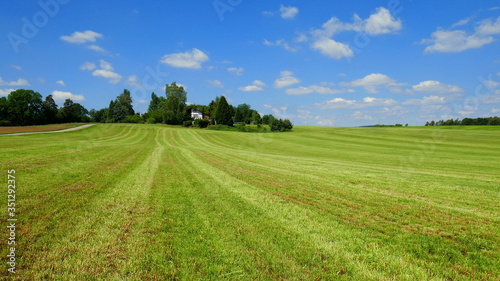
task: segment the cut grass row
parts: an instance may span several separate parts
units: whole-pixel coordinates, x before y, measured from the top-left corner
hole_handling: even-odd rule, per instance
[[[413,128],[319,128],[299,127],[288,133],[249,134],[245,133],[187,129],[154,125],[105,124],[79,131],[50,135],[13,136],[0,139],[0,167],[5,174],[8,169],[17,169],[19,215],[17,280],[63,279],[68,280],[221,280],[496,280],[500,273],[500,205],[500,162],[500,130]],[[4,242],[1,254],[7,256],[7,246]]]
[[[4,127],[0,127],[0,134],[22,133],[29,132],[38,132],[55,131],[60,130],[67,129],[80,126],[84,124],[82,123],[71,123],[69,124],[59,124],[51,125],[29,126],[20,126]]]

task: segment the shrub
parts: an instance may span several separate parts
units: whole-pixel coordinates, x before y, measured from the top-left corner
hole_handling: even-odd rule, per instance
[[[151,117],[150,117],[146,119],[146,123],[149,124],[155,124],[156,122],[155,118]]]
[[[142,123],[144,122],[141,116],[137,115],[130,115],[126,117],[122,122],[125,123]]]
[[[184,121],[183,124],[184,127],[191,127],[193,125],[193,121],[189,120],[188,121]]]
[[[197,119],[193,122],[194,124],[194,126],[196,126],[200,128],[207,128],[209,124],[209,121],[204,119]]]

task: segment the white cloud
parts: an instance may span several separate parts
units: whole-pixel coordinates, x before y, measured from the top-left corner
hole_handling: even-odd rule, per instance
[[[114,69],[111,64],[111,63],[105,61],[101,59],[99,62],[100,63],[100,67],[105,70],[113,71]]]
[[[255,85],[250,85],[248,86],[240,87],[239,90],[245,92],[252,92],[263,91],[263,88]]]
[[[287,114],[287,111],[288,107],[286,106],[274,106],[266,104],[265,104],[263,106],[271,110],[273,115],[278,118],[289,118]]]
[[[0,96],[3,96],[7,97],[11,92],[17,90],[15,89],[0,89]]]
[[[317,125],[322,126],[334,126],[335,123],[334,120],[328,119],[324,119],[316,118],[319,119],[316,123]],[[319,117],[318,115],[317,117]]]
[[[218,80],[214,80],[212,81],[208,81],[209,85],[213,87],[219,88],[223,88],[224,86],[222,82]]]
[[[414,91],[421,92],[436,94],[441,94],[462,93],[463,91],[464,90],[457,86],[444,84],[438,81],[430,80],[426,81],[424,81],[419,83],[419,84],[412,87]]]
[[[486,19],[480,22],[476,29],[476,33],[482,35],[491,35],[500,34],[500,15],[495,21],[491,19]]]
[[[239,76],[243,74],[244,70],[244,68],[242,67],[229,67],[231,68],[227,68],[228,71],[234,74]]]
[[[0,86],[28,86],[30,85],[28,81],[26,79],[20,78],[16,81],[4,81],[0,76]]]
[[[461,52],[466,50],[475,48],[479,48],[494,41],[494,37],[486,37],[478,36],[475,34],[469,35],[464,31],[460,30],[450,31],[442,30],[438,30],[431,34],[432,39],[425,39],[420,42],[426,44],[433,44],[425,48],[424,53],[443,52]]]
[[[22,67],[18,65],[11,65],[12,68],[16,70],[20,70],[18,71],[22,70]]]
[[[264,39],[263,44],[267,46],[280,46],[284,48],[286,50],[292,52],[297,52],[298,50],[298,48],[290,46],[284,39],[277,40],[273,42]]]
[[[465,25],[469,23],[474,17],[469,17],[464,19],[463,19],[459,21],[452,25],[452,27],[455,27]]]
[[[90,42],[94,42],[99,38],[103,38],[103,35],[99,33],[93,31],[87,30],[89,31],[79,32],[75,32],[69,36],[61,36],[60,38],[65,41],[70,43],[79,44]]]
[[[388,87],[398,87],[404,84],[397,84],[395,80],[391,78],[386,75],[378,73],[374,73],[368,75],[363,78],[359,79],[349,82],[345,82],[341,83],[342,86],[355,87],[362,87],[368,92],[374,94],[379,92],[379,88],[383,86]]]
[[[97,66],[93,63],[89,62],[85,62],[80,68],[80,70],[88,70],[90,71],[95,69],[96,67]]]
[[[431,39],[423,39],[420,43],[431,45],[425,48],[424,53],[443,52],[461,52],[470,49],[480,48],[495,41],[495,39],[492,35],[496,35],[500,34],[500,16],[496,20],[488,19],[483,20],[478,23],[475,28],[474,33],[469,33],[463,30],[446,30],[440,29],[431,34]],[[455,24],[455,26],[460,23],[466,24],[465,20]]]
[[[259,80],[254,80],[253,84],[257,86],[263,87],[267,85],[263,82]]]
[[[336,109],[340,108],[357,109],[369,107],[374,106],[390,106],[398,104],[396,101],[390,98],[381,98],[365,97],[362,101],[352,100],[348,100],[341,98],[335,98],[331,100],[320,103],[314,105],[322,109]]]
[[[327,37],[321,37],[314,42],[311,46],[313,49],[318,50],[324,55],[334,59],[341,59],[345,57],[353,57],[354,53],[353,52],[348,45],[341,43]]]
[[[289,87],[290,86],[301,82],[301,80],[297,78],[293,77],[293,72],[287,71],[282,71],[280,74],[280,78],[276,79],[274,83],[274,87],[279,88]]]
[[[77,95],[73,94],[70,92],[57,91],[53,91],[52,94],[53,98],[55,101],[59,101],[61,102],[67,100],[65,99],[70,99],[73,101],[84,101],[85,99],[86,98],[82,95]]]
[[[134,103],[139,104],[146,104],[150,102],[147,100],[137,100],[135,101],[134,102]]]
[[[97,45],[94,44],[92,45],[87,46],[88,49],[103,53],[107,53],[107,51],[103,48]]]
[[[301,87],[289,89],[288,89],[284,92],[288,95],[304,95],[313,93],[314,91],[308,87],[305,87],[301,86]]]
[[[353,119],[358,120],[373,120],[373,117],[370,116],[360,111],[358,111],[354,112],[350,117]]]
[[[364,32],[370,35],[377,35],[390,33],[394,33],[402,29],[402,23],[400,19],[395,19],[388,9],[379,6],[374,14],[372,14],[365,20],[361,19],[357,14],[353,15],[353,23],[345,23],[334,17],[322,25],[322,29],[314,30],[313,34],[319,37],[330,37],[341,32],[348,31]]]
[[[122,78],[122,76],[110,70],[100,69],[93,71],[92,75],[98,77],[102,77],[108,79],[111,84],[117,84]]]
[[[316,85],[312,85],[308,87],[303,87],[303,86],[296,88],[288,89],[284,92],[288,95],[304,95],[313,93],[324,94],[338,94],[348,92],[354,92],[354,90],[350,89],[344,89],[340,90],[336,89],[332,89],[328,87],[320,86]]]
[[[403,103],[403,104],[408,105],[435,105],[442,104],[446,103],[446,99],[445,97],[435,96],[426,96],[421,99],[411,99],[404,102]]]
[[[396,32],[402,29],[402,24],[400,19],[396,19],[393,17],[388,9],[382,7],[378,8],[376,13],[371,15],[367,20],[366,18],[364,29],[366,33],[374,35],[392,33]]]
[[[293,6],[286,7],[282,5],[280,7],[280,16],[284,19],[292,19],[296,17],[299,12],[299,9],[296,7],[291,7]]]
[[[300,109],[298,109],[297,112],[297,118],[300,119],[309,119],[311,118],[311,114],[312,112],[308,110]]]
[[[64,81],[60,80],[56,82],[58,84],[62,86],[66,86],[65,85]]]
[[[297,37],[293,40],[298,43],[302,42],[306,42],[308,39],[307,35],[306,35],[303,33],[299,33]]]
[[[127,80],[126,84],[132,87],[140,89],[145,87],[139,83],[137,75],[130,75],[127,79]]]
[[[500,87],[500,82],[498,82],[490,80],[486,80],[485,82],[484,80],[484,84],[491,90],[495,89],[499,87]]]
[[[239,89],[240,91],[247,92],[252,92],[263,91],[263,88],[266,84],[259,80],[255,80],[252,84],[252,85],[241,87]]]
[[[160,62],[167,64],[174,67],[182,68],[197,69],[201,69],[201,64],[209,60],[209,57],[203,52],[195,48],[190,51],[187,51],[183,53],[176,53],[164,55]]]

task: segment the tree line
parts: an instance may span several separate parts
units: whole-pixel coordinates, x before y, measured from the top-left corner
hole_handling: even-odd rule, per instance
[[[134,112],[132,98],[129,90],[125,89],[115,100],[111,100],[108,107],[97,110],[88,110],[80,104],[74,102],[70,99],[66,99],[62,107],[58,107],[51,94],[43,100],[42,95],[32,90],[20,89],[12,92],[6,97],[0,98],[0,126],[20,126],[80,122],[117,123],[160,123],[172,125],[197,126],[203,128],[211,125],[228,126],[232,127],[236,124],[267,124],[272,131],[287,131],[292,129],[293,125],[289,119],[278,119],[271,115],[265,115],[261,117],[259,113],[247,104],[241,104],[235,107],[229,104],[224,96],[217,97],[207,105],[187,105],[187,93],[184,88],[175,82],[166,85],[165,96],[158,96],[153,91],[147,113],[141,114]],[[191,109],[199,110],[209,117],[205,120],[192,120],[190,113]]]
[[[70,99],[66,99],[62,107],[59,108],[55,102],[52,95],[47,96],[44,101],[42,95],[32,90],[19,89],[11,92],[7,97],[0,97],[0,126],[16,126],[37,125],[63,123],[82,122],[91,122],[89,111],[80,104],[74,102]]]
[[[425,126],[472,126],[495,125],[500,125],[500,117],[494,116],[496,117],[476,118],[465,118],[461,120],[459,119],[452,119],[426,122]]]

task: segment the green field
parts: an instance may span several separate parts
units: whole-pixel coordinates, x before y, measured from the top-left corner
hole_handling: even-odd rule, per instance
[[[134,125],[106,124],[68,133],[0,137],[0,165],[4,187],[2,221],[7,226],[7,170],[16,169],[16,275],[7,273],[8,231],[2,226],[2,277],[17,280],[357,280],[500,280],[500,127],[339,128],[296,127],[289,133],[247,133],[178,128],[161,125]]]

